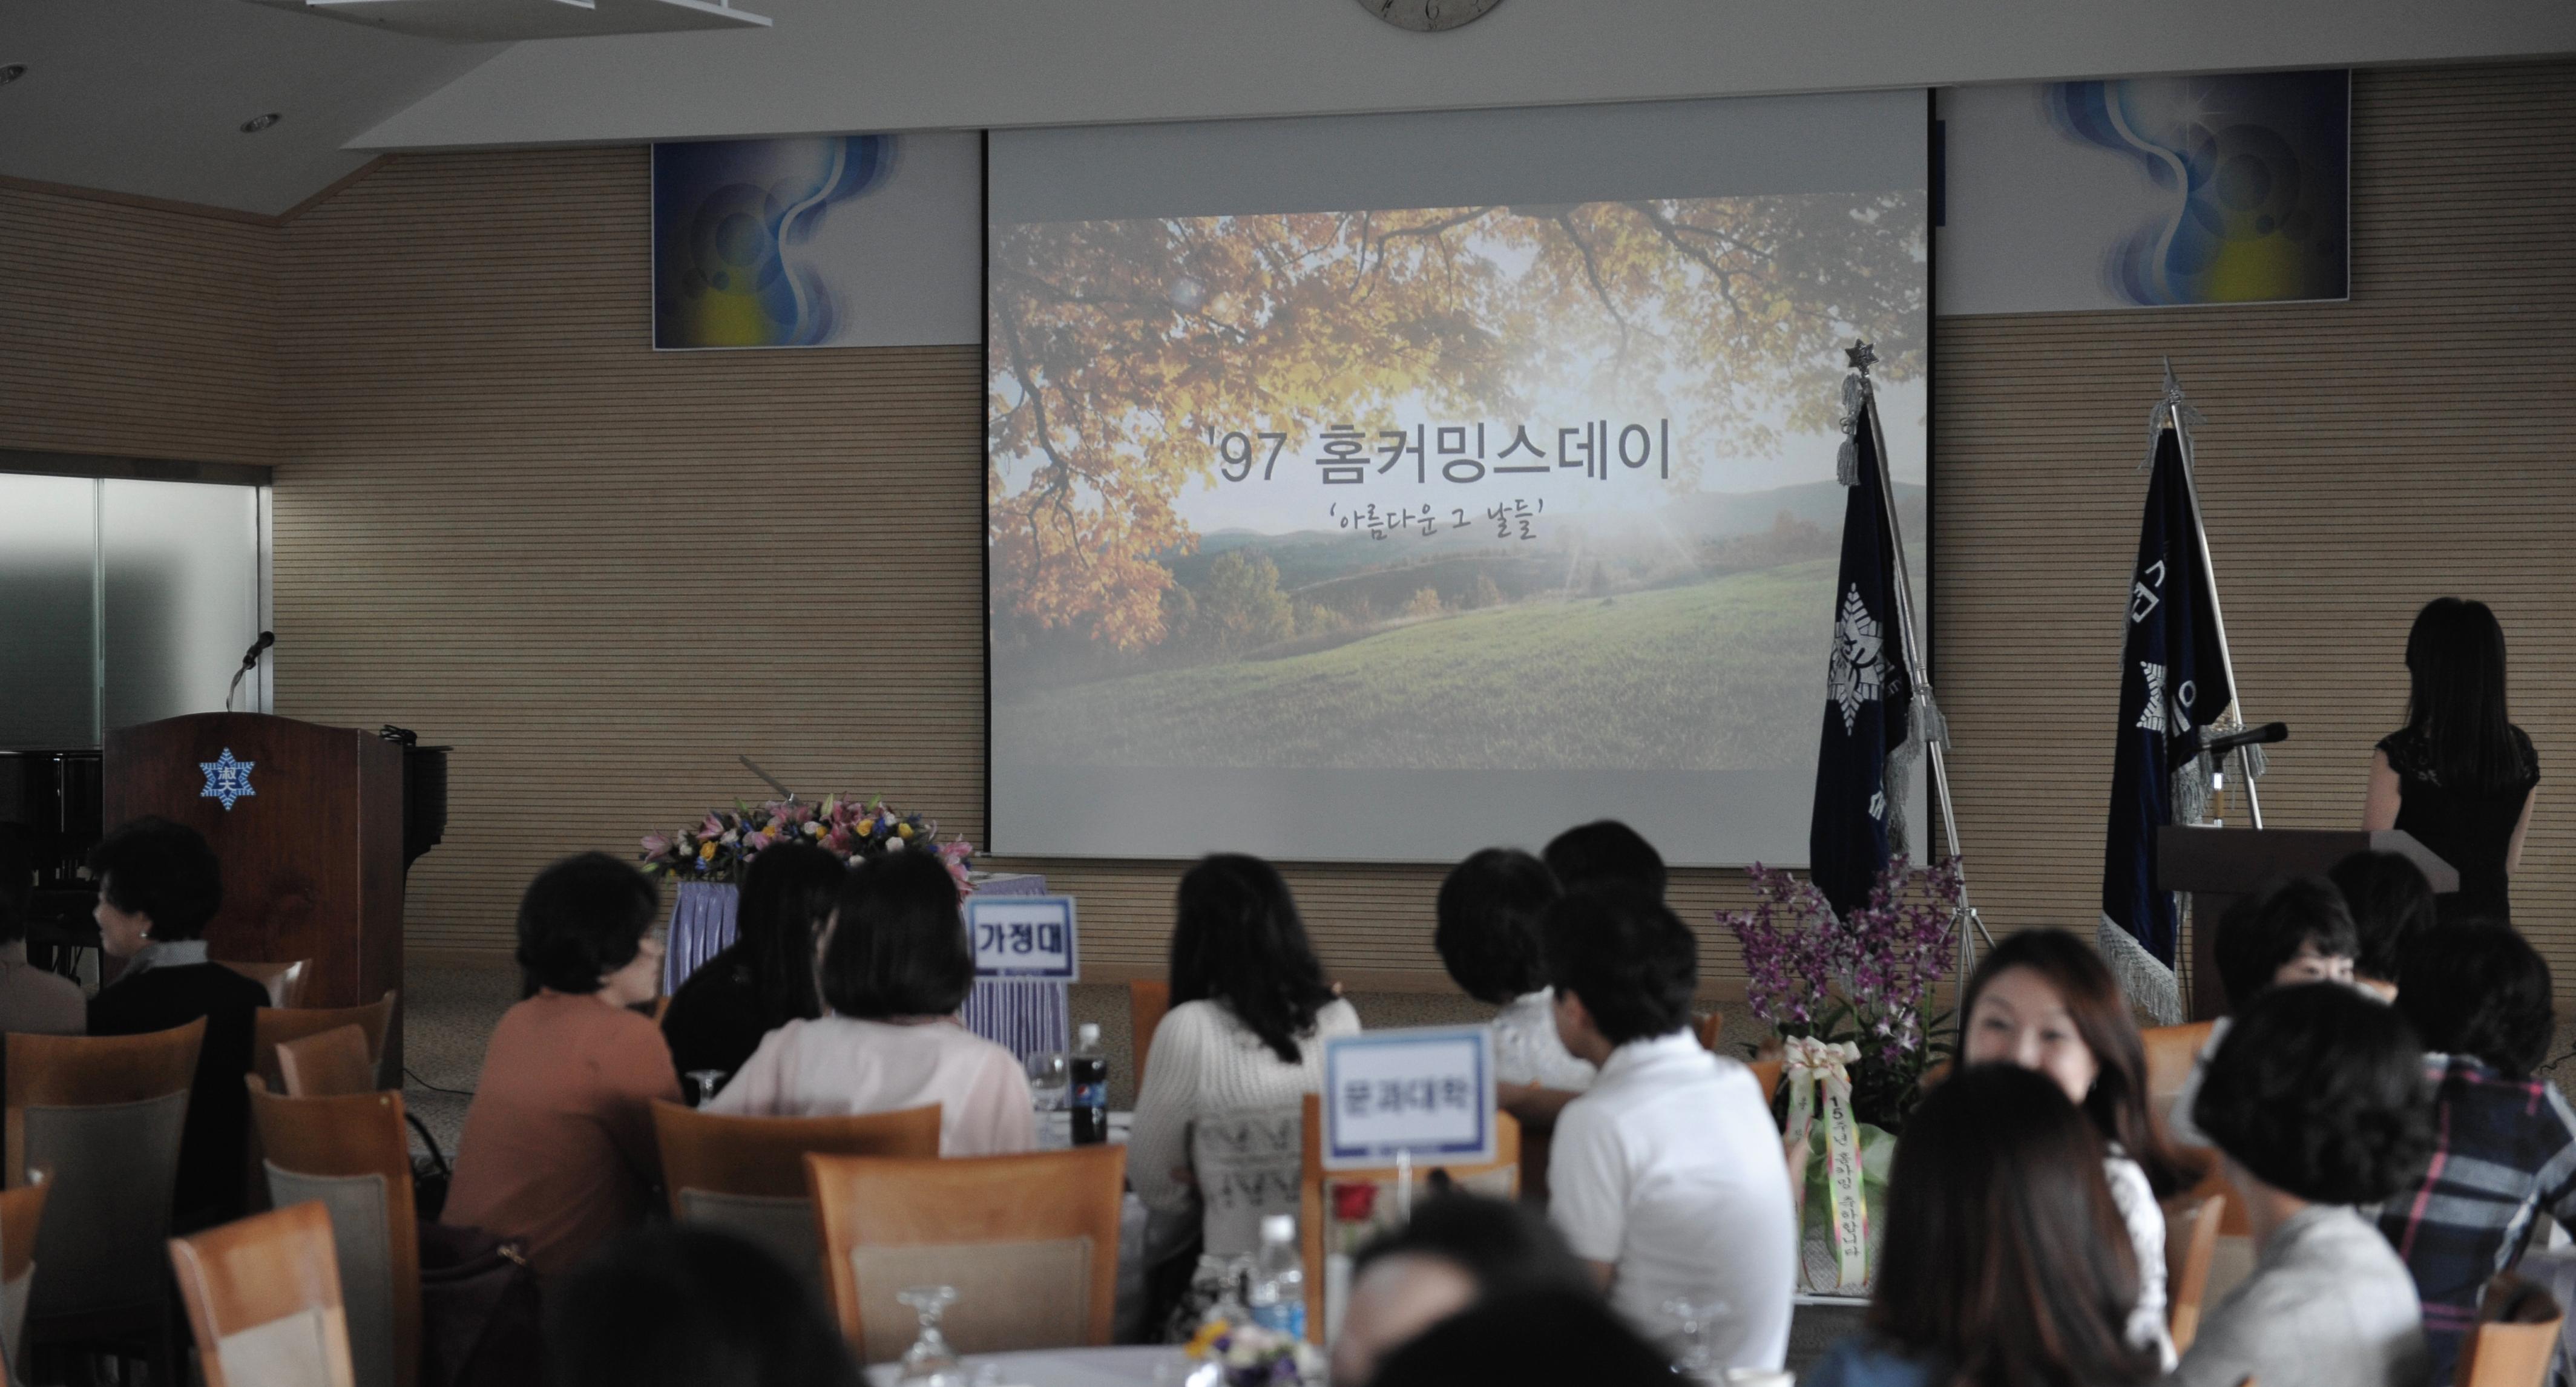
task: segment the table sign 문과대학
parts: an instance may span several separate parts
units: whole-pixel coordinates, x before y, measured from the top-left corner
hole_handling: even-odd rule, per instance
[[[1063,895],[977,895],[965,901],[965,916],[973,950],[976,976],[985,979],[1070,982],[1079,981],[1074,899]]]
[[[1481,1025],[1398,1029],[1331,1037],[1325,1043],[1323,1163],[1328,1170],[1390,1165],[1402,1154],[1417,1164],[1481,1164],[1496,1159],[1496,1099],[1490,1028]]]

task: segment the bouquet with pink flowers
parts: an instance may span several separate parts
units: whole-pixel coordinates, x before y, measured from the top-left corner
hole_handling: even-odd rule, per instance
[[[882,799],[835,795],[817,803],[772,800],[755,806],[739,802],[730,810],[711,810],[699,824],[673,833],[653,833],[641,838],[643,868],[649,875],[667,875],[685,882],[738,883],[745,868],[760,852],[781,842],[798,841],[819,846],[848,862],[904,851],[934,853],[957,881],[961,894],[966,893],[974,849],[961,835],[940,843],[937,822],[922,814],[889,808]]]
[[[1922,1074],[1951,1047],[1930,1037],[1943,1017],[1926,1014],[1935,986],[1948,972],[1963,883],[1960,858],[1917,870],[1899,856],[1881,873],[1867,904],[1839,917],[1812,882],[1756,864],[1750,874],[1758,898],[1753,908],[1722,917],[1740,945],[1748,973],[1747,1000],[1753,1012],[1786,1036],[1855,1044],[1860,1057],[1853,1069],[1853,1103],[1859,1119],[1895,1132],[1920,1095]]]

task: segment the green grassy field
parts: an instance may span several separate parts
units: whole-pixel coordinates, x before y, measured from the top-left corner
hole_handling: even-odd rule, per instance
[[[1024,763],[1252,767],[1753,769],[1793,764],[1810,752],[1823,689],[1835,562],[1821,559],[1671,588],[1560,603],[1535,602],[1429,620],[1314,653],[1144,674],[1037,694],[996,712],[997,755]]]

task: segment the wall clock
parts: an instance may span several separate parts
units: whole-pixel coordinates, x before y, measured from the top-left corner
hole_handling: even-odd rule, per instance
[[[1418,32],[1438,32],[1458,28],[1483,16],[1498,5],[1501,0],[1358,0],[1362,8],[1391,25]]]

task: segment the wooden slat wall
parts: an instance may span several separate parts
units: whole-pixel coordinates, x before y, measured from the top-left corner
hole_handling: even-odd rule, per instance
[[[648,348],[646,158],[624,149],[401,157],[278,231],[279,377],[286,383],[277,502],[281,710],[322,721],[403,723],[457,747],[449,840],[414,870],[408,916],[415,949],[506,950],[517,890],[552,855],[631,839],[758,788],[731,758],[747,752],[801,788],[878,787],[981,835],[980,372],[973,348],[654,355]],[[2576,65],[2364,74],[2356,83],[2355,301],[2336,305],[1941,320],[1938,330],[1936,653],[1976,894],[1998,927],[2094,921],[2119,625],[2144,478],[2134,470],[2164,354],[2211,416],[2200,452],[2213,544],[2252,713],[2296,728],[2265,788],[2276,824],[2353,822],[2370,742],[2399,716],[2404,625],[2423,598],[2450,590],[2496,602],[2514,642],[2518,715],[2552,767],[2568,763],[2570,637],[2547,603],[2576,573],[2553,539],[2576,519],[2576,486],[2558,456],[2576,415],[2560,384],[2576,330]],[[1427,935],[1435,869],[1289,868],[1328,957],[1372,986],[1437,980]],[[1088,960],[1104,978],[1158,964],[1176,869],[1168,864],[1024,863],[1083,895]],[[2518,894],[2523,926],[2576,978],[2576,837],[2545,793]],[[1674,900],[1711,938],[1711,972],[1734,969],[1710,913],[1742,892],[1740,877],[1684,873]]]
[[[2403,719],[2403,638],[2420,604],[2448,592],[2494,605],[2509,637],[2515,717],[2536,740],[2545,780],[2516,891],[2516,921],[2552,959],[2562,988],[2576,988],[2576,813],[2561,779],[2576,765],[2576,630],[2565,609],[2576,580],[2576,475],[2568,454],[2576,423],[2576,67],[2553,65],[2358,74],[2355,85],[2352,301],[2343,304],[1943,319],[1937,336],[1937,679],[1959,743],[1957,792],[1973,877],[1996,923],[2089,925],[2096,919],[2123,598],[2144,495],[2144,427],[2166,355],[2210,422],[2197,432],[2199,485],[2248,715],[2291,724],[2261,789],[2274,826],[2357,827],[2372,744]]]
[[[237,219],[74,196],[0,183],[0,380],[0,447],[262,464],[277,461],[276,329],[278,228]]]

